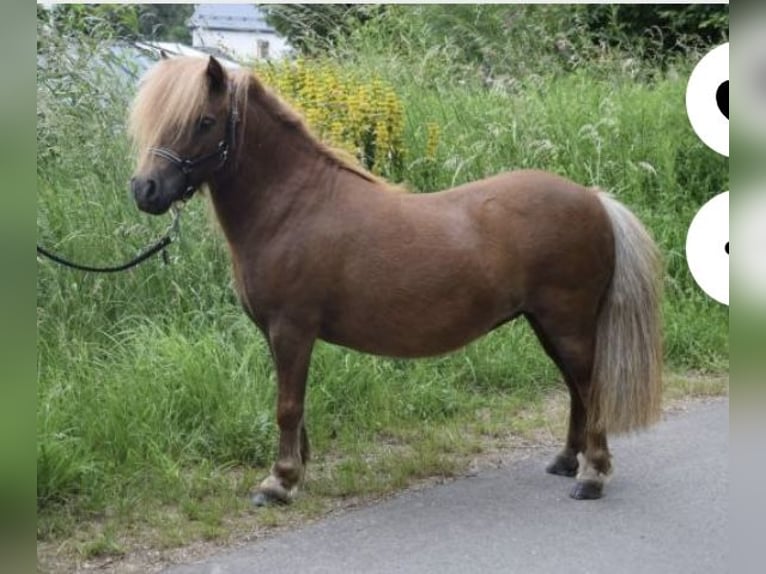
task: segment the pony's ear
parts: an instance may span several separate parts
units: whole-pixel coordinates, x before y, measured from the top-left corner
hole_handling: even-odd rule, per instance
[[[209,58],[206,74],[207,72],[208,83],[211,91],[214,92],[222,91],[224,89],[226,82],[225,73],[223,68],[219,62],[212,55]]]

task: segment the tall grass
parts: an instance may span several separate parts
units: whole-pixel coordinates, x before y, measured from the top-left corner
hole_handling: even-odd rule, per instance
[[[231,467],[266,468],[274,455],[276,431],[273,413],[275,382],[265,343],[238,308],[231,286],[227,253],[202,197],[196,197],[183,214],[181,243],[172,247],[169,266],[157,259],[119,276],[82,274],[41,262],[38,275],[38,499],[42,536],[64,535],[72,529],[59,520],[64,513],[77,519],[113,513],[135,516],[138,502],[179,505],[199,491],[199,480]],[[697,140],[684,114],[684,88],[693,60],[638,77],[634,68],[616,55],[605,67],[583,65],[515,76],[490,85],[469,73],[454,78],[440,59],[452,46],[383,49],[373,31],[333,53],[338,62],[382,77],[395,85],[406,110],[404,183],[416,191],[429,192],[513,168],[543,168],[611,191],[644,220],[660,244],[666,263],[664,319],[667,365],[671,370],[720,371],[728,367],[727,312],[696,288],[685,265],[685,232],[696,210],[709,198],[728,187],[728,164]],[[361,453],[381,435],[426,425],[442,425],[503,404],[499,398],[521,401],[538,399],[561,379],[525,324],[517,322],[450,356],[422,361],[390,361],[319,343],[311,368],[308,401],[308,424],[318,458],[329,452]],[[123,126],[132,91],[104,72],[95,84],[72,75],[103,53],[103,45],[78,38],[77,51],[45,50],[45,66],[38,70],[38,236],[43,243],[80,260],[99,264],[127,259],[163,229],[165,222],[138,214],[126,190],[133,163]],[[429,123],[440,125],[440,139],[434,158],[423,157]]]

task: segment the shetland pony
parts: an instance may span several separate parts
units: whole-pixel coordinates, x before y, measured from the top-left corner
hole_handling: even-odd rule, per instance
[[[661,269],[657,247],[632,212],[609,195],[542,171],[512,171],[436,193],[405,193],[348,161],[314,138],[298,115],[249,72],[225,70],[213,57],[163,59],[144,76],[130,113],[130,131],[140,156],[131,186],[139,210],[159,215],[206,184],[230,251],[236,288],[243,308],[267,340],[279,380],[276,417],[280,432],[277,459],[254,495],[253,503],[290,502],[302,478],[310,454],[303,407],[313,343],[318,339],[368,353],[396,357],[426,357],[453,351],[521,315],[530,323],[543,348],[559,368],[570,392],[571,408],[566,444],[546,469],[553,474],[577,477],[570,494],[575,499],[599,499],[612,468],[606,434],[643,428],[659,418],[661,389],[660,286]]]

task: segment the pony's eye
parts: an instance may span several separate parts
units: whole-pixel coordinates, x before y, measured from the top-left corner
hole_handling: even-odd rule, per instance
[[[207,132],[215,123],[215,119],[210,116],[204,116],[199,120],[198,125],[198,131],[201,133]]]

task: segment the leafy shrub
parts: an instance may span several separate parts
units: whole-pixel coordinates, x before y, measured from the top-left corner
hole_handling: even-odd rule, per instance
[[[544,5],[499,4],[495,5],[390,5],[382,9],[364,12],[362,17],[353,11],[355,25],[338,34],[324,32],[317,22],[329,21],[329,9],[318,7],[310,11],[289,7],[275,7],[269,14],[279,13],[284,20],[289,15],[291,29],[301,34],[302,41],[299,47],[304,53],[321,53],[356,63],[375,62],[379,68],[392,69],[406,67],[409,74],[419,76],[423,82],[443,85],[479,82],[489,86],[521,80],[531,76],[567,73],[578,68],[586,68],[592,73],[598,72],[605,77],[623,73],[625,66],[633,68],[636,79],[652,79],[658,71],[667,69],[680,60],[692,59],[728,38],[728,7],[724,5]]]
[[[691,47],[705,50],[706,46],[716,45],[726,40],[728,36],[728,6],[711,4],[658,6],[649,4],[621,5],[582,5],[578,9],[577,15],[585,24],[586,29],[593,42],[617,46],[627,49],[640,50],[644,55],[661,60],[670,55]]]

